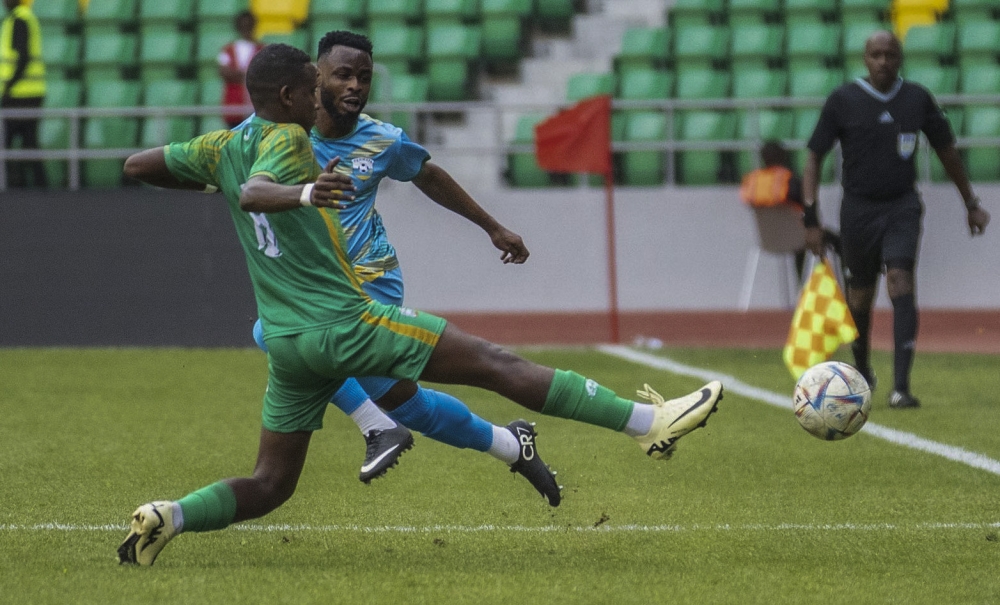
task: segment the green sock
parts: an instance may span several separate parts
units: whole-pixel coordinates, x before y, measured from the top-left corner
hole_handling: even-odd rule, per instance
[[[624,429],[632,413],[635,402],[619,397],[612,391],[574,372],[568,371],[556,370],[545,403],[541,412],[548,415],[571,419],[619,431]]]
[[[183,532],[202,532],[223,529],[232,523],[236,513],[236,497],[231,487],[223,482],[218,482],[190,493],[178,501],[183,514]]]

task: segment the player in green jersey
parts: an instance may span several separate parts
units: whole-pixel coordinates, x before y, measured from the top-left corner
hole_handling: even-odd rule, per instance
[[[268,514],[289,499],[297,486],[313,431],[319,429],[331,396],[349,376],[389,376],[400,380],[380,402],[390,411],[416,393],[416,380],[468,385],[491,390],[533,411],[605,427],[634,437],[648,457],[668,459],[680,438],[704,424],[722,397],[722,386],[717,380],[686,396],[666,401],[648,387],[642,392],[653,404],[633,402],[578,374],[542,366],[461,330],[430,314],[378,303],[365,295],[352,268],[336,209],[354,188],[344,177],[317,168],[307,132],[314,122],[317,70],[303,51],[279,43],[260,50],[248,68],[247,84],[257,116],[241,130],[213,132],[188,141],[140,152],[126,160],[126,174],[151,184],[174,188],[220,190],[225,194],[247,261],[268,346],[269,374],[257,461],[252,476],[224,479],[173,501],[155,501],[140,506],[132,515],[130,532],[118,550],[120,562],[151,565],[167,543],[179,533],[211,531]],[[533,432],[527,422],[518,435],[526,464],[537,460]],[[559,504],[558,490],[548,503]]]

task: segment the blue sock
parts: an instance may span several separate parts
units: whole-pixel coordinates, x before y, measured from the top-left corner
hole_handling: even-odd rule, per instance
[[[399,423],[437,441],[459,448],[469,448],[482,452],[488,451],[493,442],[493,425],[472,413],[464,403],[449,394],[420,387],[414,396],[395,410],[388,412],[389,416]]]
[[[337,407],[346,414],[349,415],[358,409],[365,401],[369,399],[369,396],[355,378],[348,378],[336,392],[331,399],[331,404]]]

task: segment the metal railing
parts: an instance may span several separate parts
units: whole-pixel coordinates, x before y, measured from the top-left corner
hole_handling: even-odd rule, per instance
[[[2,110],[2,118],[68,119],[68,143],[64,149],[4,149],[4,123],[0,119],[0,191],[7,189],[6,160],[44,161],[66,161],[68,165],[67,187],[74,190],[81,188],[81,161],[102,159],[123,159],[143,149],[139,147],[111,148],[88,148],[83,145],[83,121],[92,118],[130,118],[147,120],[147,125],[159,123],[159,143],[166,144],[166,119],[174,117],[214,117],[222,115],[220,106],[157,107],[14,109]],[[762,142],[760,136],[725,140],[681,140],[676,135],[674,113],[688,110],[747,111],[752,113],[775,109],[820,108],[825,99],[779,97],[752,99],[679,100],[675,99],[633,101],[615,100],[612,107],[616,111],[648,110],[665,112],[667,133],[662,140],[641,142],[613,141],[613,152],[650,151],[664,152],[665,184],[676,184],[674,154],[686,151],[709,151],[730,152],[758,150]],[[433,102],[429,103],[372,103],[365,112],[384,115],[391,112],[405,112],[413,124],[432,122],[428,118],[438,114],[466,114],[472,112],[487,112],[493,115],[491,132],[477,133],[476,145],[446,146],[449,152],[490,156],[502,167],[508,154],[533,152],[533,145],[511,143],[505,133],[505,119],[532,113],[553,113],[567,104],[500,104],[485,102]],[[1000,95],[942,95],[937,98],[942,107],[977,105],[1000,106]],[[956,144],[959,148],[982,147],[1000,147],[1000,137],[958,137]],[[928,179],[930,172],[930,153],[926,142],[921,147],[919,163],[921,178]],[[416,138],[433,153],[442,147],[429,136]],[[806,140],[784,140],[788,150],[805,148]]]

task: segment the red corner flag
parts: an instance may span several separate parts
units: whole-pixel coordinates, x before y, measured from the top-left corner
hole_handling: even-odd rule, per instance
[[[553,172],[611,174],[611,142],[610,131],[611,97],[607,94],[586,99],[536,125],[535,130],[536,155],[539,166]]]

